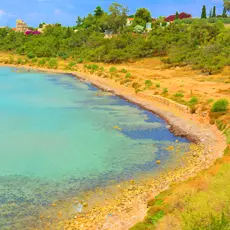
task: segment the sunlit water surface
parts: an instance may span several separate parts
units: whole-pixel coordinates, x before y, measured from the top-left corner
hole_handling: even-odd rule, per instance
[[[5,67],[0,67],[0,74],[0,179],[0,229],[26,229],[30,223],[37,224],[40,211],[59,199],[64,199],[75,195],[81,191],[135,177],[142,173],[159,171],[161,166],[156,164],[156,160],[160,160],[166,165],[175,160],[176,156],[164,148],[171,146],[175,146],[178,139],[185,151],[189,144],[187,140],[176,137],[168,130],[167,125],[162,119],[118,97],[101,93],[101,91],[89,84],[81,81],[70,75],[29,72]]]

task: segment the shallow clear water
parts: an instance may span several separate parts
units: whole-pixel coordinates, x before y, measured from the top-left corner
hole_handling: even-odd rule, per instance
[[[141,173],[150,171],[155,172],[159,171],[161,166],[156,165],[155,161],[160,160],[166,164],[174,161],[176,157],[164,148],[174,144],[177,139],[185,150],[188,146],[188,141],[182,138],[175,137],[167,128],[167,124],[160,118],[118,97],[100,93],[98,89],[69,75],[28,72],[21,71],[17,72],[13,68],[1,67],[0,72],[0,176],[0,230],[19,226],[18,229],[26,228],[26,223],[33,220],[35,224],[40,210],[58,199],[62,199],[75,195],[80,191],[106,185],[111,182],[132,178]],[[122,129],[114,128],[116,126]]]

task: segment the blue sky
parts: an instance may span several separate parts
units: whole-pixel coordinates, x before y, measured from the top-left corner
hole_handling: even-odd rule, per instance
[[[0,0],[0,27],[5,25],[13,27],[15,26],[15,19],[21,19],[27,22],[31,26],[36,27],[40,22],[44,21],[47,23],[54,23],[58,22],[64,25],[75,25],[75,23],[77,16],[85,16],[89,12],[93,12],[94,9],[99,5],[107,10],[109,5],[115,0],[19,0]],[[217,6],[217,13],[222,13],[222,0],[119,0],[118,3],[128,6],[130,11],[129,13],[132,14],[139,8],[143,7],[148,8],[151,12],[153,17],[162,16],[167,16],[171,14],[175,14],[175,11],[191,13],[195,17],[200,16],[201,12],[202,5],[206,4],[208,11],[207,9],[207,13],[211,7],[215,5]]]

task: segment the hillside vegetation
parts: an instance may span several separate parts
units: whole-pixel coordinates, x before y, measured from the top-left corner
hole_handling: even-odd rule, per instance
[[[89,14],[86,18],[78,18],[76,27],[64,27],[58,24],[47,26],[43,34],[28,34],[20,33],[7,29],[0,29],[0,50],[13,52],[22,55],[26,55],[30,58],[38,57],[53,58],[60,57],[64,59],[70,58],[76,60],[111,63],[120,63],[126,61],[131,61],[146,57],[152,57],[156,56],[161,57],[163,62],[170,66],[174,65],[179,66],[191,65],[195,69],[200,69],[211,74],[221,71],[224,66],[230,65],[230,30],[224,26],[224,23],[230,23],[230,18],[224,18],[197,19],[187,18],[189,19],[176,20],[169,25],[162,19],[158,19],[152,22],[151,15],[147,9],[139,9],[134,17],[134,23],[130,26],[126,26],[127,14],[127,9],[118,4],[114,3],[109,7],[108,13],[103,11],[99,6],[93,14]],[[152,23],[152,31],[148,33],[141,31],[134,34],[135,26],[144,25],[150,20]],[[103,38],[107,32],[113,35],[110,39]]]

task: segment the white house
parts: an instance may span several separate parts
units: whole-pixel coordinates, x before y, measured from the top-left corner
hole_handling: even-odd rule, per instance
[[[127,21],[126,26],[131,26],[133,24],[134,18],[127,18]]]

